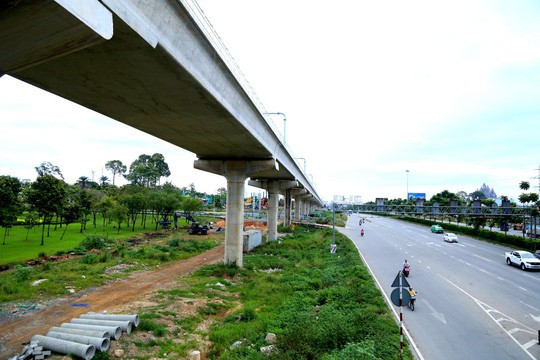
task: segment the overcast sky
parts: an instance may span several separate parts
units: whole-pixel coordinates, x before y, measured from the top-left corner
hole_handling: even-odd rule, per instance
[[[306,1],[200,0],[199,3],[268,110],[287,114],[287,141],[296,155],[307,158],[307,172],[313,174],[318,192],[326,200],[336,194],[361,195],[365,201],[380,197],[406,197],[406,169],[410,170],[409,192],[427,192],[428,197],[442,190],[473,192],[485,182],[499,194],[517,197],[520,180],[531,180],[536,186],[540,156],[540,6],[536,1],[482,1],[472,0],[447,2],[425,1]],[[171,181],[180,187],[194,182],[198,190],[212,192],[225,184],[224,178],[192,169],[195,155],[4,75],[0,80],[0,173],[34,180],[36,174],[33,168],[43,161],[49,161],[59,166],[70,183],[82,175],[98,179],[107,160],[118,159],[129,165],[139,154],[161,152],[171,167]]]

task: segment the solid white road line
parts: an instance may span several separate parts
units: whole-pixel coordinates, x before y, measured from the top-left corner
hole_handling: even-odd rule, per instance
[[[445,277],[438,273],[436,274],[438,275],[470,298],[479,305],[482,310],[508,335],[530,358],[534,360],[539,360],[535,357],[527,350],[530,346],[530,341],[523,345],[513,336],[515,332],[510,333],[510,331],[505,329],[500,323],[504,320],[510,321],[521,326],[522,326],[521,331],[534,335],[537,333],[527,326],[518,322],[512,318],[508,316],[488,305],[479,300],[457,285]],[[492,315],[493,311],[497,313],[504,316],[506,318],[496,318]]]
[[[357,244],[354,240],[350,239],[356,246],[358,252],[371,275],[375,281],[379,289],[383,295],[385,300],[392,311],[397,321],[399,322],[399,316],[390,300],[384,291],[384,290],[371,268],[361,252]],[[417,355],[420,360],[425,360],[419,349],[405,326],[403,324],[403,329],[405,334],[409,340],[410,343],[414,349]]]

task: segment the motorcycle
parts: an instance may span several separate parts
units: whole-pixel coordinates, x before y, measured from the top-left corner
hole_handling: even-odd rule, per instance
[[[362,228],[361,233],[362,238],[364,235],[364,231]]]
[[[407,265],[407,267],[406,265],[402,271],[403,275],[405,275],[405,277],[408,277],[410,272],[410,266]]]

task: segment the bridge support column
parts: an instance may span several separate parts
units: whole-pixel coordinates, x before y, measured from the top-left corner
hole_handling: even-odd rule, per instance
[[[295,201],[299,201],[299,205],[297,210],[299,210],[299,219],[301,219],[306,216],[309,202],[313,195],[306,193],[305,194],[299,195],[295,197]]]
[[[291,223],[291,218],[292,198],[291,194],[292,190],[291,189],[287,189],[286,191],[285,189],[285,205],[284,226],[286,227],[290,227]]]
[[[298,221],[300,220],[301,210],[302,205],[300,204],[302,203],[301,196],[307,193],[307,189],[294,189],[290,192],[293,197],[295,201],[294,202],[294,209],[295,211],[294,218],[297,222]]]
[[[284,226],[290,226],[290,205],[291,201],[290,199],[291,189],[299,187],[299,183],[297,181],[283,180],[251,180],[247,183],[251,186],[265,189],[268,191],[269,197],[267,217],[267,241],[272,241],[277,239],[278,210],[279,200],[279,193],[285,193],[285,207]],[[289,196],[287,201],[287,192]]]
[[[224,264],[235,264],[242,268],[243,265],[243,238],[244,216],[244,196],[245,182],[247,178],[259,172],[268,170],[275,169],[276,165],[275,160],[202,160],[196,160],[193,166],[197,169],[225,176],[227,180],[227,194],[226,215]]]
[[[278,182],[274,181],[268,181],[268,201],[267,224],[267,242],[273,241],[277,239],[278,208],[279,204],[279,186]]]

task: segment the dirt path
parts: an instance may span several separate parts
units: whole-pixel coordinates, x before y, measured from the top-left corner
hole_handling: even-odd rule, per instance
[[[143,295],[174,284],[177,277],[188,273],[203,265],[217,263],[223,259],[224,245],[220,245],[206,252],[193,257],[159,269],[141,273],[134,274],[120,281],[110,283],[79,296],[75,296],[55,304],[30,316],[0,324],[0,358],[6,358],[15,354],[20,351],[24,342],[28,342],[33,335],[38,334],[45,335],[50,327],[59,325],[89,311],[105,311],[114,312],[115,308],[123,306],[135,300],[140,299]],[[70,306],[71,303],[84,303],[90,306],[83,308]]]

